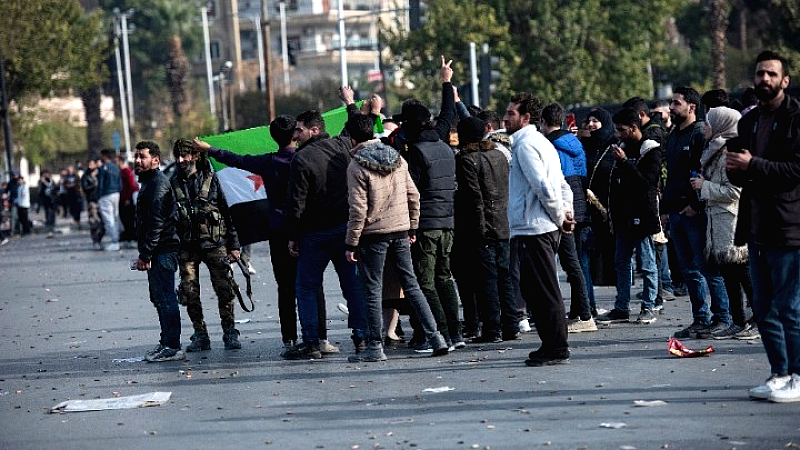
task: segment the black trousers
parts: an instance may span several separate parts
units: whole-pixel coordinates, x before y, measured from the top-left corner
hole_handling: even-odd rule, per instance
[[[284,230],[273,230],[270,233],[269,245],[274,277],[278,286],[278,307],[282,338],[283,342],[294,341],[298,340],[297,331],[297,309],[295,285],[297,274],[297,259],[291,256],[288,251],[288,232]],[[319,339],[327,339],[327,322],[324,292],[321,285],[318,292],[318,331]]]
[[[730,313],[734,324],[744,326],[747,322],[752,320],[752,312],[748,314],[748,307],[752,308],[753,288],[748,263],[742,264],[720,264],[719,269],[722,276],[728,293]]]
[[[549,233],[532,236],[519,236],[512,238],[512,246],[516,247],[516,254],[519,260],[520,276],[520,292],[526,303],[536,326],[536,329],[542,343],[541,349],[546,353],[559,353],[568,350],[566,315],[558,280],[555,258],[559,245],[561,232],[557,230]]]

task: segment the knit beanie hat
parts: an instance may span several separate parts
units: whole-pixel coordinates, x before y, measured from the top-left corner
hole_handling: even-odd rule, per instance
[[[480,141],[484,138],[485,134],[486,123],[483,121],[473,116],[471,116],[459,121],[457,127],[458,137],[460,146]]]

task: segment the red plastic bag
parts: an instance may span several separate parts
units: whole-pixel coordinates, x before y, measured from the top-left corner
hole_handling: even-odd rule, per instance
[[[686,347],[678,340],[674,338],[670,338],[669,341],[668,352],[673,355],[682,358],[689,358],[707,356],[714,352],[713,346],[709,346],[703,350],[692,350]]]

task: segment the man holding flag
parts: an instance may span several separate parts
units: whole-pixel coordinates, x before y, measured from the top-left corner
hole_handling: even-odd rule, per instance
[[[205,142],[195,139],[193,144],[201,151],[205,151],[218,162],[254,173],[243,180],[250,181],[255,177],[260,177],[259,181],[266,190],[268,200],[269,234],[270,255],[275,279],[278,286],[278,305],[282,338],[285,349],[282,357],[296,345],[297,337],[297,322],[295,284],[297,271],[297,259],[291,256],[288,249],[288,232],[284,224],[290,164],[295,154],[293,139],[297,120],[289,116],[279,116],[269,124],[269,134],[279,147],[278,152],[255,155],[242,155],[235,152],[215,148]],[[325,303],[323,291],[318,289],[318,326],[320,338],[320,348],[323,353],[335,353],[339,350],[327,341]],[[253,224],[262,228],[262,224]]]

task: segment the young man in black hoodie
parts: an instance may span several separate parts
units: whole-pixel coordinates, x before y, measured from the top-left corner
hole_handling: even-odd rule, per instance
[[[677,339],[694,338],[726,330],[730,326],[729,301],[723,279],[717,267],[705,259],[706,227],[705,204],[688,180],[701,170],[700,160],[705,144],[702,122],[695,117],[701,102],[699,92],[689,87],[679,87],[675,91],[670,107],[671,114],[675,127],[666,140],[667,180],[660,208],[661,214],[669,217],[662,217],[662,223],[669,221],[671,235],[689,293],[694,320],[690,326],[674,334]],[[704,278],[709,289],[711,300],[710,312],[703,283]]]
[[[617,296],[614,309],[598,317],[596,322],[629,322],[631,258],[635,248],[641,257],[644,287],[641,310],[635,322],[641,324],[655,323],[654,307],[658,285],[654,246],[652,236],[660,230],[657,196],[657,188],[660,174],[661,154],[657,141],[644,138],[638,112],[631,108],[624,108],[613,116],[617,136],[621,141],[621,145],[614,145],[612,150],[615,164],[611,174],[610,200],[609,209],[616,241]]]

